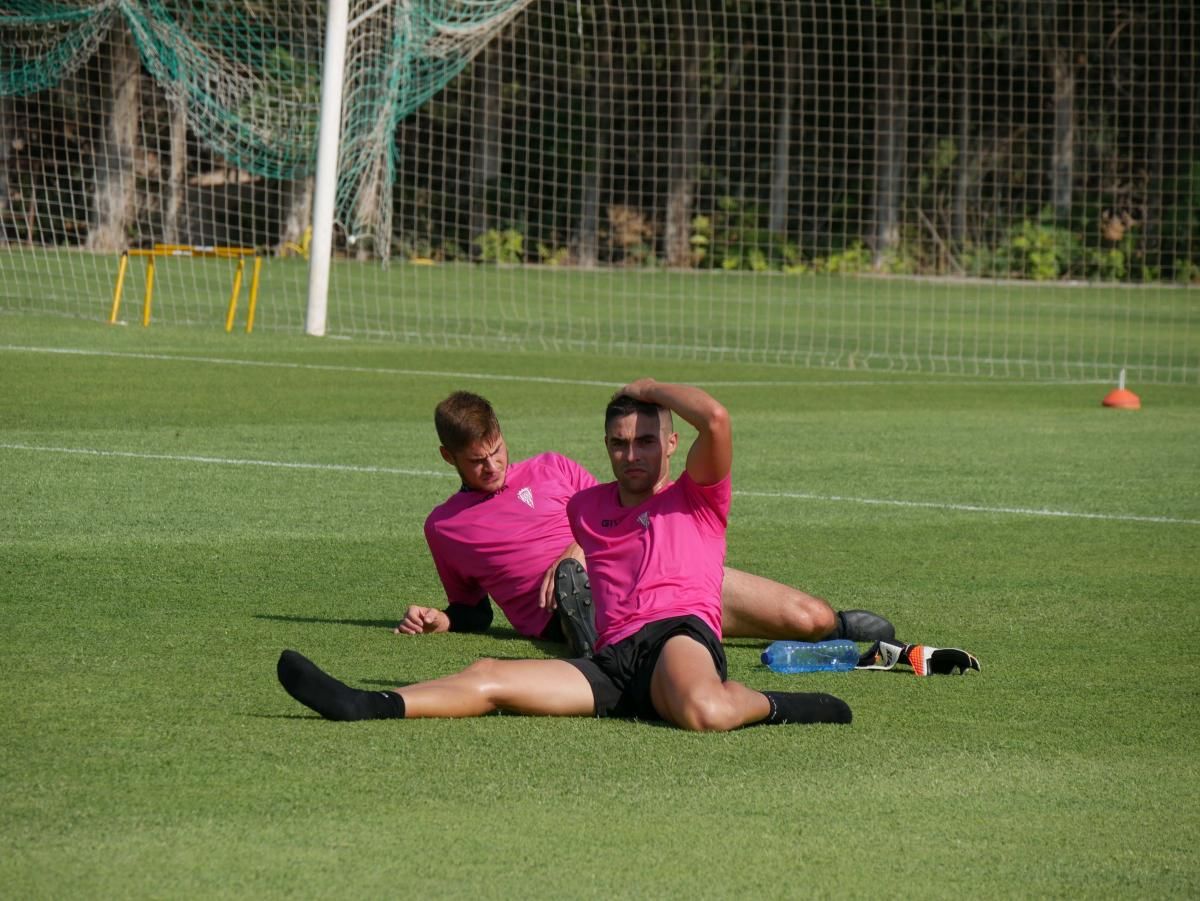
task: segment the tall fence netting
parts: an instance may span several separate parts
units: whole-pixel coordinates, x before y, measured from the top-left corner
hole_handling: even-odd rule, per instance
[[[912,0],[849,3],[520,0],[351,2],[328,326],[333,333],[443,346],[594,351],[656,357],[1052,378],[1111,378],[1121,366],[1143,381],[1200,383],[1200,26],[1194,4],[1173,0],[1129,5],[1043,0],[930,4]],[[265,257],[258,327],[302,330],[326,9],[321,2],[15,0],[0,7],[0,308],[104,320],[110,309],[118,254],[159,244],[250,247]],[[155,322],[219,323],[228,291],[227,259],[182,259],[158,267]],[[126,306],[145,288],[132,265]]]

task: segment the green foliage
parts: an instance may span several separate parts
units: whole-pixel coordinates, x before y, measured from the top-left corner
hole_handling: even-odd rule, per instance
[[[1135,253],[1135,236],[1128,232],[1119,242],[1106,248],[1094,248],[1087,251],[1086,258],[1090,264],[1090,273],[1094,273],[1093,280],[1106,281],[1124,281],[1130,276],[1131,262]]]
[[[744,204],[732,196],[724,196],[718,200],[717,208],[711,216],[699,215],[693,218],[691,240],[694,264],[701,268],[717,268],[727,271],[779,271],[790,274],[821,273],[853,274],[868,271],[872,266],[871,253],[861,241],[855,241],[844,250],[808,261],[798,246],[771,234],[763,225],[764,213],[756,204]],[[902,272],[898,265],[892,272]]]
[[[1104,241],[1098,237],[1090,246],[1081,236],[1083,226],[1073,228],[1057,223],[1049,210],[1044,210],[1036,220],[1026,219],[1013,226],[996,246],[988,248],[973,248],[963,253],[962,260],[969,274],[984,277],[1021,278],[1042,281],[1069,279],[1097,281],[1122,281],[1132,277],[1147,279],[1155,277],[1149,270],[1135,268],[1137,249],[1137,236],[1132,230],[1126,231],[1118,241]]]
[[[788,274],[804,274],[812,271],[810,266],[806,263],[802,252],[796,245],[786,241],[782,241],[777,246],[780,255],[782,271]]]
[[[1187,259],[1176,261],[1174,269],[1176,280],[1182,283],[1200,283],[1200,264]]]
[[[418,239],[414,236],[405,236],[394,242],[393,250],[405,259],[412,260],[432,260],[436,258],[434,249],[430,241]]]
[[[936,186],[951,183],[954,169],[959,157],[958,142],[952,138],[941,138],[936,144],[934,152],[926,165],[921,167],[918,184],[921,196],[925,197],[933,194]]]
[[[1162,240],[1170,258],[1174,261],[1173,269],[1175,280],[1186,283],[1200,280],[1200,154],[1193,158],[1183,173],[1167,182],[1165,194],[1167,201],[1163,214]]]
[[[1050,222],[1050,212],[1044,212],[1038,221],[1024,220],[1009,231],[1008,242],[1010,274],[1023,276],[1038,281],[1050,281],[1070,272],[1073,260],[1079,256],[1080,242],[1070,231]]]
[[[566,264],[570,258],[570,248],[563,246],[556,246],[547,244],[539,241],[537,245],[538,259],[541,264],[549,266],[560,266]]]
[[[512,227],[501,230],[491,228],[476,238],[474,243],[480,250],[480,259],[485,262],[490,262],[505,265],[515,265],[524,262],[524,235]]]
[[[712,243],[712,221],[710,217],[702,215],[698,215],[692,218],[691,227],[691,234],[689,240],[692,250],[693,265],[703,266],[710,257],[710,250]]]
[[[856,241],[844,250],[813,261],[812,268],[814,272],[829,274],[856,274],[869,271],[872,267],[872,253],[862,242]]]
[[[717,268],[729,271],[766,271],[779,265],[772,261],[773,238],[762,225],[763,213],[756,204],[746,204],[731,195],[718,198],[716,209],[711,216],[695,216],[692,222],[692,243],[694,264],[702,268]]]

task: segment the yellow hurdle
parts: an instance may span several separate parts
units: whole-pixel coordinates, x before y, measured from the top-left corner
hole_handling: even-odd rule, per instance
[[[121,254],[109,320],[110,324],[115,324],[117,320],[124,283],[129,260],[129,254],[127,250]]]
[[[233,280],[233,284],[227,312],[225,329],[227,333],[231,332],[234,322],[236,311],[237,302],[240,294],[245,264],[244,258],[238,260]]]
[[[245,330],[247,334],[252,333],[253,326],[256,310],[258,291],[259,287],[262,263],[262,258],[256,254],[254,260],[248,304],[246,328]]]
[[[146,280],[143,307],[142,320],[143,327],[147,327],[150,323],[152,298],[155,270],[155,258],[152,254],[147,261]]]
[[[130,256],[147,257],[146,280],[142,311],[142,327],[148,327],[151,321],[156,257],[180,256],[206,258],[237,259],[237,265],[234,273],[225,326],[226,333],[232,331],[244,276],[246,257],[253,257],[254,261],[249,292],[246,328],[247,335],[252,332],[256,309],[262,262],[262,258],[254,248],[171,244],[157,244],[151,249],[129,249],[121,254],[109,319],[110,324],[117,323]]]

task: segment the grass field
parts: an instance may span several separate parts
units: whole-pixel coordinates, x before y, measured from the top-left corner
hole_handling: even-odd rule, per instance
[[[1145,406],[1139,413],[1101,409],[1104,386],[635,359],[611,355],[477,352],[160,326],[145,329],[0,313],[0,605],[4,627],[0,688],[0,884],[6,897],[499,897],[1198,897],[1200,668],[1192,643],[1200,615],[1200,388],[1134,385]],[[487,636],[394,637],[389,630],[407,603],[441,598],[419,528],[427,511],[457,487],[436,453],[431,407],[453,388],[477,389],[496,403],[514,458],[554,448],[607,476],[601,438],[602,404],[613,387],[641,374],[702,384],[727,404],[735,425],[735,497],[729,537],[729,564],[890,616],[904,639],[967,648],[983,661],[981,674],[923,679],[895,672],[776,676],[757,663],[762,642],[729,643],[730,674],[754,687],[833,691],[853,706],[853,726],[760,728],[703,736],[636,722],[525,718],[337,724],[315,718],[285,695],[273,676],[280,649],[294,647],[352,684],[385,687],[452,672],[479,656],[551,656],[555,648],[523,641],[502,622]]]
[[[461,349],[593,353],[669,361],[775,364],[804,367],[1061,380],[1114,380],[1122,366],[1139,383],[1200,385],[1200,288],[1169,285],[1087,285],[1034,282],[605,269],[583,270],[574,267],[416,266],[399,262],[388,268],[341,260],[332,267],[327,328],[331,336]],[[0,310],[109,320],[118,258],[69,250],[0,247]],[[153,323],[219,328],[225,321],[234,264],[229,260],[173,258],[158,262],[152,306]],[[302,259],[266,258],[262,271],[255,331],[294,334],[304,332],[307,263]],[[136,258],[128,269],[118,320],[133,325],[142,320],[146,265]],[[238,329],[244,326],[249,290],[245,289],[236,315]]]

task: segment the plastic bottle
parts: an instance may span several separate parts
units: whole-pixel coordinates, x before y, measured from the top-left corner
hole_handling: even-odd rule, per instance
[[[853,640],[837,639],[819,642],[775,641],[762,652],[761,659],[772,671],[782,673],[832,672],[844,672],[854,669],[860,658],[860,652]]]

